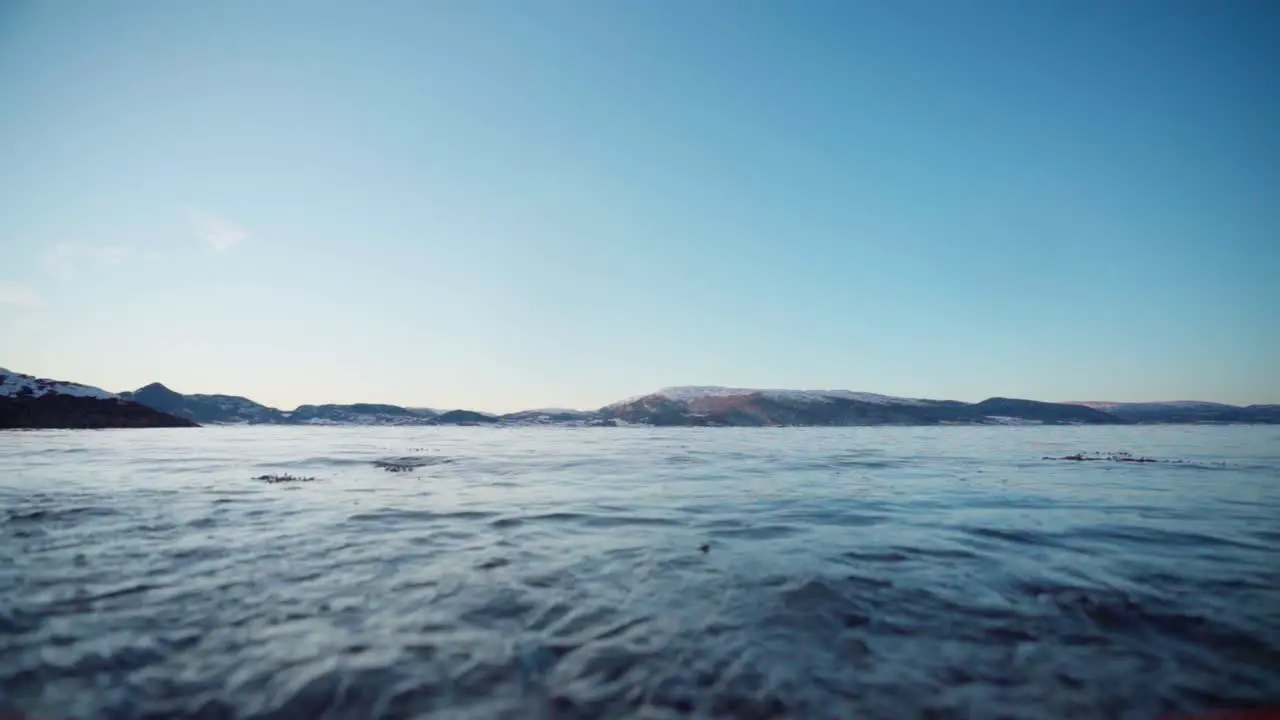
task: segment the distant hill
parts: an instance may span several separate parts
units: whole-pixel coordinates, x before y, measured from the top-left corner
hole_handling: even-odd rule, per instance
[[[1261,405],[1237,406],[1221,403],[1197,401],[1133,402],[1117,402],[1094,401],[1071,403],[1109,413],[1131,422],[1142,423],[1243,423],[1280,424],[1280,405]]]
[[[79,429],[169,427],[196,427],[191,420],[169,414],[91,386],[75,383],[38,378],[0,368],[0,429]]]
[[[491,424],[499,422],[499,418],[490,414],[466,410],[452,410],[440,414],[437,418],[438,422],[445,424]]]
[[[419,410],[384,404],[357,403],[345,405],[328,404],[324,405],[302,405],[290,413],[286,413],[287,421],[291,423],[322,424],[399,425],[438,425],[437,414],[429,410]]]
[[[157,410],[189,419],[199,423],[226,423],[277,424],[285,421],[285,416],[277,409],[265,406],[243,397],[217,394],[210,395],[200,394],[185,395],[174,391],[160,383],[152,383],[135,391],[120,393],[121,397],[134,400]]]
[[[123,398],[131,399],[155,409],[205,424],[401,425],[432,425],[455,422],[494,422],[494,416],[464,410],[441,414],[425,408],[412,409],[395,405],[370,403],[302,405],[291,411],[283,411],[240,396],[216,394],[181,394],[160,383],[152,383],[137,390],[119,394]]]
[[[1076,405],[997,397],[962,407],[960,413],[970,419],[1006,417],[1050,423],[1114,424],[1125,420],[1105,412],[1091,408]]]
[[[904,398],[840,390],[820,391],[772,390],[711,387],[673,387],[601,408],[601,416],[637,423],[660,425],[717,425],[740,426],[789,425],[825,425],[848,426],[871,425],[1006,424],[1012,421],[1046,424],[1120,424],[1126,421],[1106,413],[1083,406],[1002,398],[993,398],[980,403]]]
[[[505,423],[520,424],[543,424],[576,423],[586,422],[595,418],[597,414],[595,412],[555,408],[557,409],[541,409],[522,411],[500,415],[499,420]]]

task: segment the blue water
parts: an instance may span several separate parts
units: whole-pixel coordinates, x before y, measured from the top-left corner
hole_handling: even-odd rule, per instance
[[[246,428],[0,433],[0,707],[37,717],[368,718],[452,717],[1153,718],[1208,708],[1280,702],[1280,427],[1175,427],[1004,427],[790,429],[488,428]],[[1182,464],[1046,461],[1080,451],[1128,451]],[[269,484],[254,477],[285,473],[316,480]],[[410,468],[391,473],[377,461]]]

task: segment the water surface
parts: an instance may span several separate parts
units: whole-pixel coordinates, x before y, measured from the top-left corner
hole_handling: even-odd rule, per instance
[[[728,429],[546,428],[244,428],[0,433],[0,707],[43,717],[368,718],[450,717],[1151,718],[1205,708],[1280,701],[1280,427],[1185,427]],[[1044,461],[1080,451],[1130,451],[1183,464]],[[318,478],[313,482],[268,484],[254,477],[282,473]]]

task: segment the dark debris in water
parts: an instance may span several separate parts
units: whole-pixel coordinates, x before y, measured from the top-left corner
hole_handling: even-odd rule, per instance
[[[255,480],[271,484],[288,483],[298,483],[313,482],[319,479],[312,476],[297,476],[286,473],[284,474],[266,474],[255,477]]]
[[[1048,456],[1043,457],[1042,460],[1061,461],[1084,462],[1098,461],[1107,462],[1135,463],[1182,464],[1219,467],[1226,467],[1226,462],[1208,464],[1180,459],[1163,459],[1137,455],[1127,452],[1096,452],[1088,453],[1080,452],[1075,454],[1060,457]]]
[[[1078,462],[1095,461],[1149,463],[1162,462],[1154,458],[1142,456],[1136,456],[1128,452],[1088,453],[1079,452],[1073,455],[1058,457],[1047,456],[1042,459],[1049,460],[1072,461]]]

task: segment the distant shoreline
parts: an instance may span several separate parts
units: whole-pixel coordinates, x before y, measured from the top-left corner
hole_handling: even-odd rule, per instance
[[[134,427],[193,427],[203,425],[352,426],[531,426],[602,427],[633,425],[652,427],[792,427],[1130,425],[1235,425],[1280,424],[1280,405],[1237,406],[1211,402],[1121,403],[1100,402],[1062,403],[995,397],[976,403],[891,396],[844,390],[772,390],[702,386],[669,387],[592,410],[537,409],[499,415],[464,409],[442,411],[377,403],[303,405],[286,412],[237,395],[181,394],[157,383],[119,394],[72,382],[44,379],[0,369],[0,429],[96,429]]]

